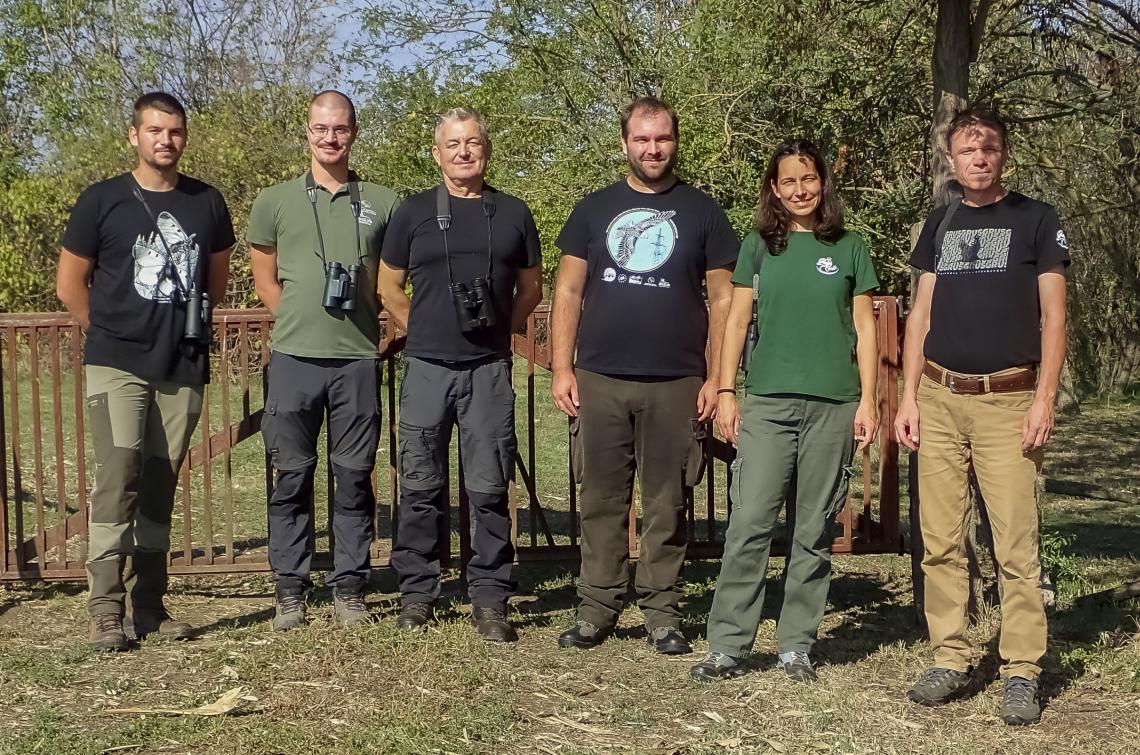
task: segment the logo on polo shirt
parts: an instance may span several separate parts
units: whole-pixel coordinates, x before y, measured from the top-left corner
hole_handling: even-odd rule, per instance
[[[821,257],[816,264],[816,268],[821,274],[828,275],[833,275],[839,272],[839,268],[836,266],[831,257]]]

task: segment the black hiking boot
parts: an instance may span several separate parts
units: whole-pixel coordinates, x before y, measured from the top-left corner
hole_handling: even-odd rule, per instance
[[[90,617],[89,624],[89,646],[96,650],[112,652],[121,652],[129,650],[130,645],[127,637],[123,630],[123,621],[122,616],[115,614],[98,614]]]
[[[647,642],[656,652],[667,655],[683,655],[691,652],[691,646],[680,630],[674,627],[658,627],[648,632]]]
[[[304,594],[288,594],[277,596],[275,604],[275,615],[272,621],[272,627],[274,631],[287,631],[304,626],[307,622],[307,614],[306,599]]]
[[[934,667],[926,671],[907,693],[907,698],[913,702],[926,706],[938,706],[949,702],[962,695],[970,683],[970,674],[950,669],[941,667]]]
[[[1013,676],[1006,679],[1000,716],[1006,724],[1016,726],[1030,725],[1040,720],[1041,710],[1037,680]]]
[[[519,639],[516,631],[508,620],[505,608],[499,607],[489,607],[473,606],[472,613],[472,619],[478,634],[489,641],[500,642],[514,642]]]
[[[398,629],[406,631],[413,631],[421,629],[427,624],[434,620],[434,607],[432,603],[422,602],[415,602],[404,605],[397,620]]]
[[[743,658],[737,658],[722,653],[710,652],[704,658],[690,669],[690,677],[699,682],[709,682],[718,680],[738,677],[747,673],[748,669]]]
[[[613,627],[599,627],[587,621],[577,620],[574,625],[561,633],[558,639],[559,648],[569,648],[588,649],[596,647],[611,633]]]

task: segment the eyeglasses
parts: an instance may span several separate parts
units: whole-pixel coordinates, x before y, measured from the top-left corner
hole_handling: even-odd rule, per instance
[[[330,132],[338,138],[346,138],[352,134],[352,129],[347,126],[338,126],[330,128],[329,126],[323,124],[307,125],[308,130],[315,136],[322,138],[328,136]]]

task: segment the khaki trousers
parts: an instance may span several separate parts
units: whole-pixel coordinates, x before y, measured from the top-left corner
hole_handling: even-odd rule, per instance
[[[1046,616],[1039,586],[1038,523],[1036,483],[1043,455],[1040,449],[1026,453],[1020,450],[1024,418],[1033,401],[1034,391],[958,395],[923,375],[917,395],[920,412],[919,482],[921,530],[924,540],[925,610],[936,666],[966,672],[972,662],[973,651],[965,636],[969,585],[964,529],[970,503],[968,492],[968,467],[973,465],[993,531],[995,553],[1002,590],[1002,621],[999,647],[1003,677],[1035,678],[1041,673],[1039,663],[1046,650]]]

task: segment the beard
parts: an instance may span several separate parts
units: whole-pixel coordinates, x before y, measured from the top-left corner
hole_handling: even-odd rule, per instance
[[[632,174],[643,183],[653,183],[671,174],[677,161],[677,154],[675,151],[666,162],[656,164],[664,166],[654,175],[647,172],[639,160],[627,155],[627,163]]]

